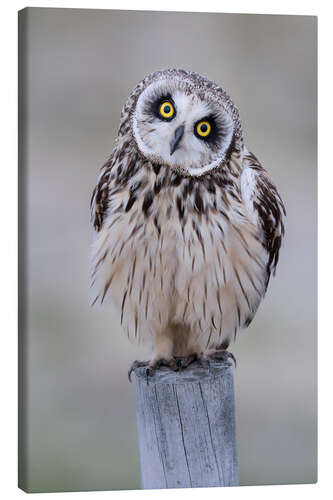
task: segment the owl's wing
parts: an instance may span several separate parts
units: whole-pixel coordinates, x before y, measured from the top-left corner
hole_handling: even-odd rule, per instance
[[[276,188],[269,179],[266,171],[262,166],[254,154],[246,151],[244,158],[244,169],[241,176],[241,187],[242,197],[245,204],[254,223],[260,226],[262,230],[263,239],[263,243],[268,253],[269,258],[267,266],[267,285],[269,280],[270,274],[275,272],[279,257],[279,253],[284,232],[283,218],[286,214],[285,208],[282,200]]]
[[[91,222],[94,228],[97,232],[101,230],[107,211],[109,202],[110,176],[111,171],[113,164],[113,153],[107,161],[102,167],[98,178],[97,183],[93,191],[90,204],[91,214]]]

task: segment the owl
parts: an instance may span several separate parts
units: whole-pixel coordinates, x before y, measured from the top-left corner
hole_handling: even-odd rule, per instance
[[[180,69],[169,69],[152,73],[136,86],[123,107],[118,134],[113,151],[101,170],[91,201],[91,215],[95,236],[92,249],[91,273],[92,303],[102,303],[109,297],[119,312],[120,323],[130,339],[149,342],[152,351],[149,361],[134,361],[129,373],[137,366],[146,366],[147,376],[163,364],[180,371],[196,360],[206,366],[213,359],[226,359],[233,356],[227,349],[239,330],[250,324],[265,294],[271,274],[275,272],[284,230],[283,220],[285,209],[277,190],[256,157],[244,145],[239,112],[225,90],[197,73]]]

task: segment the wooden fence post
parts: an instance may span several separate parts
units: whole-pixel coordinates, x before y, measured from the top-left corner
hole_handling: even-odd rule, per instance
[[[147,380],[145,368],[135,368],[137,421],[141,474],[141,485],[142,489],[224,486],[238,486],[238,473],[235,428],[235,413],[233,375],[233,367],[229,361],[213,361],[207,369],[195,363],[181,372],[174,372],[167,368],[160,368]]]

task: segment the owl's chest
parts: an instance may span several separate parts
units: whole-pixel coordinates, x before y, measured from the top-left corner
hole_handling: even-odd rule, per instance
[[[244,246],[253,244],[253,228],[247,218],[241,202],[224,203],[226,197],[203,190],[196,190],[189,194],[172,186],[157,193],[149,192],[128,212],[123,220],[124,235],[131,229],[132,245],[133,251],[141,261],[143,266],[151,266],[151,259],[160,259],[168,263],[166,269],[172,270],[181,269],[191,274],[198,273],[213,266],[222,259],[232,263],[239,254],[246,253]]]
[[[207,294],[209,288],[216,295],[217,291],[232,290],[237,286],[238,278],[249,281],[256,279],[263,282],[260,276],[264,271],[266,258],[257,230],[247,217],[242,203],[218,190],[214,193],[194,189],[191,193],[184,193],[184,188],[180,185],[161,190],[155,194],[150,187],[142,193],[137,193],[132,204],[129,191],[113,201],[110,214],[99,237],[100,256],[107,256],[103,264],[107,277],[107,285],[111,279],[113,290],[120,290],[120,298],[127,289],[131,292],[131,297],[140,302],[146,289],[158,300],[168,296],[172,302],[190,294]]]

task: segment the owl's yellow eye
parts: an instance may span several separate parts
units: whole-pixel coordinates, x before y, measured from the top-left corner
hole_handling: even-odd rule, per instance
[[[196,125],[196,132],[199,137],[204,137],[202,138],[208,137],[211,132],[211,126],[209,122],[205,120],[201,121]]]
[[[159,112],[161,117],[166,119],[170,119],[174,116],[175,112],[175,110],[173,104],[169,101],[165,101],[160,105]]]

